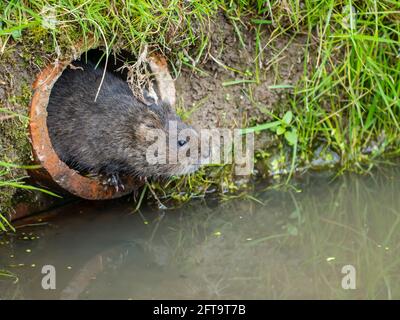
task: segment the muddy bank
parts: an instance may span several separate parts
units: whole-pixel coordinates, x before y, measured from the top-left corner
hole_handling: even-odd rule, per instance
[[[204,127],[241,127],[270,120],[267,110],[282,115],[289,108],[287,98],[292,94],[291,89],[299,80],[304,71],[304,59],[307,37],[286,35],[275,37],[273,28],[268,26],[256,26],[249,24],[235,24],[223,15],[219,15],[210,26],[210,40],[204,49],[204,53],[197,63],[191,60],[191,48],[186,53],[188,63],[196,68],[185,66],[173,56],[168,57],[173,70],[179,70],[176,81],[177,97],[177,108],[188,122]],[[26,43],[22,40],[18,44],[10,42],[7,49],[0,57],[0,108],[5,109],[0,114],[0,160],[12,163],[27,164],[31,162],[32,158],[27,131],[28,109],[32,93],[32,83],[39,72],[48,64],[58,59],[56,53],[50,52],[43,46]],[[0,209],[2,213],[12,214],[12,208],[23,199],[36,202],[37,192],[18,192],[19,196],[13,199],[16,190],[3,188],[0,197]],[[274,144],[275,136],[265,133],[256,138],[256,148],[265,150]],[[60,57],[76,54],[76,49],[70,44],[60,42]],[[20,169],[12,170],[2,178],[11,179],[27,176],[27,171]],[[258,27],[258,40],[256,41]]]
[[[300,79],[304,72],[304,62],[307,40],[306,36],[297,36],[283,35],[275,37],[273,28],[266,26],[259,27],[259,46],[256,45],[256,25],[235,25],[239,29],[237,32],[231,21],[221,14],[211,27],[210,40],[205,58],[197,66],[199,70],[185,68],[176,81],[177,94],[181,104],[191,114],[190,121],[205,127],[241,127],[254,121],[260,123],[272,119],[264,110],[284,112],[288,107],[286,98],[292,93],[290,87],[295,85]],[[284,89],[275,88],[284,84]],[[233,84],[235,81],[244,83]],[[309,67],[313,62],[309,60]]]

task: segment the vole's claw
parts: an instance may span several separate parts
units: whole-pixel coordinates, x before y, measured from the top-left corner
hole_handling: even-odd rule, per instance
[[[111,174],[107,180],[106,179],[106,184],[111,186],[114,187],[117,193],[121,190],[125,190],[125,187],[118,174],[116,172],[115,174]]]

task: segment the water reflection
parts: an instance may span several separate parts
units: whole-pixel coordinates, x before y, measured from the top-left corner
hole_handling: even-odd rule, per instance
[[[289,191],[262,190],[262,184],[252,195],[260,201],[239,199],[220,203],[216,206],[207,205],[207,201],[195,201],[179,209],[163,211],[144,210],[140,213],[131,214],[134,205],[123,201],[103,203],[79,203],[59,209],[55,218],[45,219],[37,225],[20,227],[16,234],[2,235],[0,249],[0,268],[10,271],[15,277],[0,277],[0,298],[69,299],[113,298],[126,299],[179,299],[212,298],[227,299],[244,298],[252,299],[325,298],[347,299],[400,298],[400,225],[399,168],[380,169],[369,176],[348,175],[334,180],[328,175],[308,175],[297,188]],[[56,269],[56,290],[42,290],[42,265],[54,265]],[[354,266],[356,273],[356,290],[342,289],[342,268],[345,264]]]

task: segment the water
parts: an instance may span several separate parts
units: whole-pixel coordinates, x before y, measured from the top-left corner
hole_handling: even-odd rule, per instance
[[[299,187],[302,191],[292,189],[288,191],[264,190],[262,183],[253,194],[261,203],[248,199],[237,199],[224,202],[197,199],[179,209],[161,211],[148,208],[132,215],[133,204],[125,201],[95,203],[83,202],[63,207],[37,221],[37,217],[27,225],[20,226],[15,234],[11,233],[1,237],[0,254],[0,269],[8,270],[10,277],[0,277],[0,297],[10,299],[69,299],[73,298],[88,299],[98,298],[125,299],[284,299],[307,298],[349,299],[400,298],[400,167],[379,169],[369,176],[347,175],[334,180],[327,174],[314,174],[302,179]],[[41,285],[43,275],[41,271],[43,265],[53,265],[56,271],[56,290],[44,290]],[[347,284],[355,285],[356,289],[344,289],[342,268],[347,265],[354,266],[355,276],[350,272]]]

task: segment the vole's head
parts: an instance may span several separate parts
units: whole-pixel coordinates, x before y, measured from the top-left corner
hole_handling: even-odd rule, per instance
[[[138,127],[135,129],[136,155],[139,159],[135,159],[137,174],[146,177],[163,177],[191,173],[197,170],[201,164],[206,162],[209,155],[201,152],[201,146],[200,135],[198,131],[192,127],[184,123],[176,114],[169,105],[162,103],[146,106],[146,112],[141,113]]]

